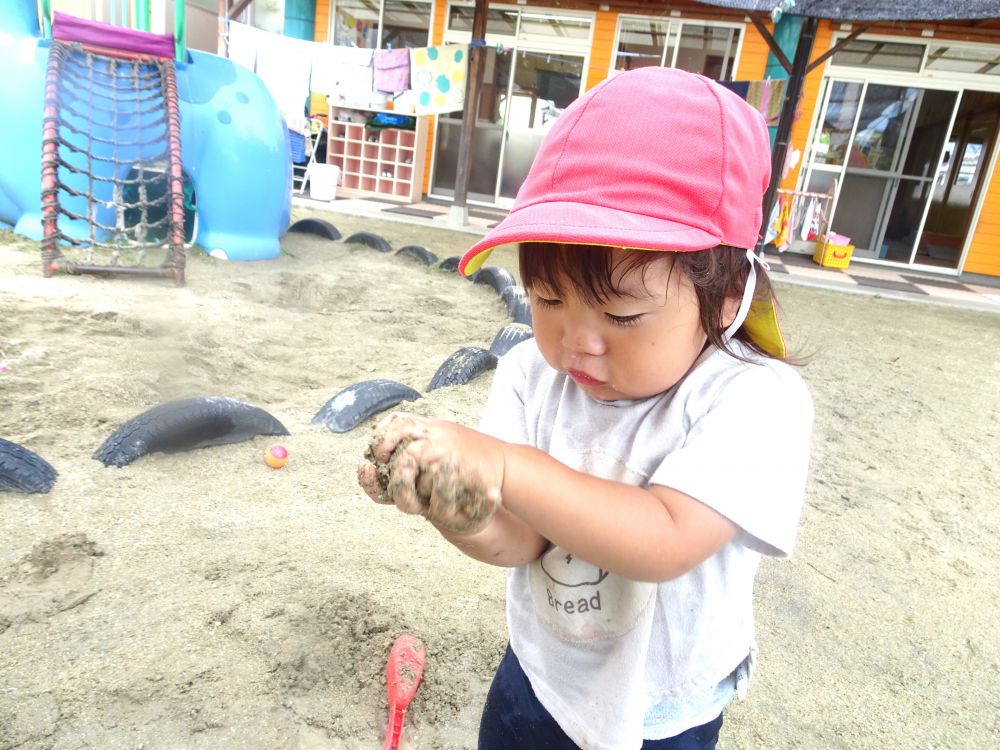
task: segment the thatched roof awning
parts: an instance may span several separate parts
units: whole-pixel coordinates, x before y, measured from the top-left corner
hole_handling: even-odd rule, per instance
[[[782,0],[697,0],[700,4],[751,12],[771,13],[778,5],[788,14],[840,21],[930,21],[987,19],[1000,18],[1000,0],[947,0],[940,2],[929,0],[897,0],[893,2],[879,2],[875,0],[797,0],[792,8],[785,10]]]

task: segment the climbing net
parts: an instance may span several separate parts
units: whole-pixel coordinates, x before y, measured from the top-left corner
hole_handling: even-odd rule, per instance
[[[50,277],[55,272],[168,276],[183,284],[185,260],[184,241],[185,203],[174,61],[53,40],[49,55],[45,88],[42,167],[43,274]]]

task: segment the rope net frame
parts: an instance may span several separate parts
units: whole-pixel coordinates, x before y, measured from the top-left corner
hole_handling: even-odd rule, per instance
[[[52,40],[46,73],[42,149],[42,275],[49,277],[57,272],[168,277],[183,286],[185,265],[184,230],[184,181],[181,158],[180,125],[174,60]],[[147,256],[160,257],[159,249],[166,250],[159,265],[147,265]]]

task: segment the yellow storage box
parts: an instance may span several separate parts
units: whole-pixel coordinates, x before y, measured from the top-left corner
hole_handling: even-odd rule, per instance
[[[824,267],[846,269],[849,265],[854,248],[853,244],[850,244],[850,239],[841,235],[822,235],[817,238],[813,258],[814,262]]]

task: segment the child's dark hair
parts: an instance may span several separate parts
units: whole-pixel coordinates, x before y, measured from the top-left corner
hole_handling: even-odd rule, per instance
[[[633,271],[638,271],[644,277],[645,267],[664,259],[665,252],[626,249],[625,255],[615,264],[611,263],[612,255],[605,246],[534,242],[522,242],[519,247],[520,276],[526,289],[539,282],[559,294],[564,294],[566,282],[585,302],[602,305],[619,292],[616,280]],[[751,267],[744,252],[732,247],[721,245],[702,251],[672,253],[674,261],[673,269],[683,272],[693,285],[699,305],[701,324],[710,343],[736,358],[745,361],[723,338],[726,327],[723,321],[727,299],[741,300]],[[766,275],[758,270],[754,297],[768,300],[772,295],[772,288]],[[732,337],[764,357],[773,357],[758,346],[742,327]]]

